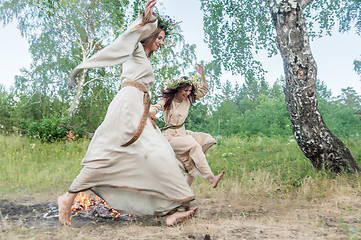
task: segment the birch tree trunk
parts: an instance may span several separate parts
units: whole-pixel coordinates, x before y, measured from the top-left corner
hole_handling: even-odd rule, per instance
[[[67,111],[71,119],[72,119],[76,112],[78,111],[81,99],[82,99],[85,82],[85,78],[87,70],[83,70],[79,75],[77,84],[76,91],[75,95]]]
[[[313,0],[267,0],[277,34],[276,38],[277,44],[284,62],[284,69],[286,80],[286,86],[284,90],[289,117],[293,125],[293,132],[296,140],[300,148],[306,157],[312,162],[313,166],[320,170],[323,168],[337,173],[352,172],[359,172],[360,168],[344,143],[331,133],[324,121],[321,114],[318,109],[318,104],[316,96],[316,84],[317,66],[310,49],[309,40],[303,9],[309,5]]]

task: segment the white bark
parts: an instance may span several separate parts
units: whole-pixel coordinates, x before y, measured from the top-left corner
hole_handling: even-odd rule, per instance
[[[353,172],[361,171],[355,160],[349,151],[337,137],[333,135],[324,122],[321,114],[318,109],[318,104],[316,96],[316,84],[317,66],[311,52],[308,35],[306,27],[306,21],[302,11],[304,7],[311,3],[312,0],[297,1],[293,0],[268,0],[267,2],[270,9],[277,34],[276,40],[284,62],[284,68],[286,79],[286,86],[284,90],[288,112],[293,125],[293,130],[295,138],[301,150],[311,161],[314,166],[319,169],[324,168],[336,172],[342,173],[346,171]]]
[[[300,6],[302,10],[306,8],[307,6],[313,2],[313,0],[300,0]]]
[[[85,78],[87,70],[83,70],[81,74],[79,74],[77,79],[78,79],[77,85],[76,92],[75,96],[68,110],[68,115],[72,118],[77,111],[79,107],[81,99],[83,94],[83,90],[86,83],[85,82]]]

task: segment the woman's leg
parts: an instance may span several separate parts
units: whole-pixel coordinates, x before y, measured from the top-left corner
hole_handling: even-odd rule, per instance
[[[185,153],[189,152],[189,156],[191,160],[195,165],[196,167],[203,176],[213,176],[213,174],[209,166],[204,153],[203,154],[202,148],[199,144],[192,136],[188,135],[184,136],[181,136],[173,137],[169,142],[173,149],[176,154],[177,155],[181,155]]]
[[[169,141],[175,153],[180,155],[188,151],[189,151],[189,156],[192,160],[201,174],[202,174],[204,178],[207,178],[213,188],[217,187],[219,182],[222,178],[225,173],[224,169],[220,174],[215,176],[212,172],[209,166],[202,148],[198,142],[190,135],[185,135],[187,136],[182,136],[174,137]],[[190,187],[194,179],[194,175],[189,177],[187,174],[186,181]]]
[[[225,172],[223,169],[222,172],[219,174],[215,176],[211,176],[206,179],[208,179],[210,183],[213,188],[216,188],[219,182],[222,178],[225,173]]]
[[[167,215],[166,218],[166,224],[167,226],[171,226],[182,222],[193,217],[198,208],[196,207],[194,207],[194,208],[188,211],[178,211],[170,215]]]
[[[71,193],[67,192],[59,197],[58,198],[57,200],[59,213],[59,221],[64,225],[72,225],[71,210],[72,205],[74,200],[77,195],[77,193]]]
[[[191,186],[194,180],[194,177],[189,174],[186,175],[186,180],[188,185]]]

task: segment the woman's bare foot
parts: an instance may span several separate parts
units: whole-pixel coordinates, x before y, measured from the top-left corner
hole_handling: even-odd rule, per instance
[[[71,208],[74,200],[77,194],[75,193],[67,193],[65,194],[60,196],[57,200],[59,212],[59,221],[64,225],[72,225],[73,223],[72,219],[71,218]]]
[[[193,217],[198,208],[196,207],[194,207],[194,208],[188,211],[178,212],[176,212],[170,215],[166,216],[166,224],[167,226],[171,226],[182,222]]]
[[[209,182],[210,182],[212,187],[215,188],[216,188],[219,182],[222,178],[225,173],[225,172],[223,169],[222,171],[219,175],[211,177],[210,179],[209,177]]]

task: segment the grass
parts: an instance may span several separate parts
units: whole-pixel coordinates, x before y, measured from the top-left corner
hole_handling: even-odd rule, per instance
[[[252,236],[251,233],[260,234],[255,236],[262,237],[264,229],[272,236],[287,233],[289,224],[294,223],[292,228],[297,230],[298,237],[316,233],[320,230],[327,232],[332,239],[343,237],[350,239],[361,239],[361,222],[359,204],[361,193],[361,181],[358,174],[337,175],[315,170],[309,160],[305,158],[294,141],[289,139],[254,138],[246,139],[234,137],[218,139],[218,143],[209,150],[207,158],[212,169],[215,174],[224,169],[227,173],[216,189],[210,188],[208,180],[197,178],[192,186],[197,198],[197,204],[201,208],[196,219],[189,221],[188,225],[167,229],[151,226],[146,227],[135,224],[125,225],[116,234],[131,236],[142,233],[146,236],[153,236],[154,232],[162,230],[160,239],[173,239],[190,235],[195,236],[199,233],[208,233],[214,236],[224,236],[231,234],[229,239],[237,235],[240,228],[250,231],[240,231],[243,237]],[[33,198],[37,203],[46,197],[52,201],[60,194],[65,192],[81,169],[80,163],[86,152],[90,140],[84,139],[74,142],[58,142],[50,144],[19,136],[0,136],[0,195],[6,199],[24,199]],[[48,239],[49,234],[63,239],[65,234],[77,238],[84,238],[89,235],[91,227],[69,229],[57,228],[45,233],[43,229],[20,227],[5,221],[0,222],[9,240],[14,236],[27,236],[34,233],[37,239]],[[360,165],[361,163],[361,139],[342,139]],[[109,232],[113,236],[114,226],[101,226],[94,228],[99,237],[106,240]],[[104,232],[98,232],[103,228]]]
[[[361,191],[361,182],[358,175],[347,175],[337,176],[315,170],[308,159],[304,156],[293,139],[282,139],[260,138],[242,139],[234,137],[218,139],[218,144],[211,148],[207,156],[211,168],[215,174],[224,169],[226,174],[220,186],[225,193],[244,194],[248,193],[261,196],[274,197],[293,194],[301,195],[307,198],[324,195],[331,191],[342,191],[339,186],[356,191]],[[56,192],[64,192],[79,172],[81,168],[80,163],[86,152],[89,140],[83,139],[73,142],[40,143],[40,141],[18,136],[0,136],[0,194],[14,193],[23,194],[45,193],[50,190]],[[361,159],[361,139],[345,139],[345,143],[352,153],[356,160],[360,163]],[[196,179],[194,187],[196,193],[206,197],[210,194],[207,190],[209,187],[207,182],[203,179]]]
[[[293,139],[278,139],[264,138],[242,139],[233,137],[219,140],[217,146],[211,149],[208,154],[208,160],[212,169],[215,173],[225,169],[227,173],[227,178],[238,183],[243,192],[251,192],[254,194],[277,196],[284,194],[298,193],[306,197],[320,196],[329,191],[335,191],[338,186],[354,189],[360,191],[360,180],[358,175],[346,175],[339,176],[321,171],[317,171],[303,154]],[[348,139],[344,141],[360,165],[361,160],[361,139]],[[228,192],[234,187],[228,184]]]
[[[73,180],[79,172],[81,168],[80,163],[89,143],[87,140],[81,140],[75,143],[66,143],[60,142],[51,144],[43,143],[39,141],[17,136],[0,136],[0,193],[42,193],[42,192],[66,190],[66,186],[70,185]]]

